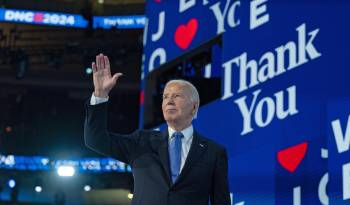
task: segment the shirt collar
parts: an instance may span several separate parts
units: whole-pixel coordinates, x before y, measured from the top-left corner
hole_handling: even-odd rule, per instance
[[[193,128],[192,123],[190,126],[181,131],[180,131],[184,136],[185,140],[187,140],[191,138],[192,136],[193,138]],[[169,140],[175,131],[176,132],[175,130],[168,126]]]

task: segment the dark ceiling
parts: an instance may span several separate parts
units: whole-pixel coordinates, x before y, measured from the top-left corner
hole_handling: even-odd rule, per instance
[[[47,155],[55,157],[80,156],[96,155],[84,147],[83,139],[84,102],[93,92],[92,76],[85,73],[85,69],[89,67],[97,54],[102,53],[109,56],[112,66],[112,72],[121,72],[125,74],[111,94],[110,113],[110,129],[119,132],[130,132],[138,127],[138,114],[141,60],[142,50],[142,29],[118,30],[93,30],[4,23],[0,23],[0,128],[0,152],[6,154],[37,155]],[[7,8],[25,9],[74,13],[86,13],[94,15],[110,15],[143,14],[144,10],[144,1],[121,1],[104,0],[104,4],[100,4],[96,1],[76,0],[47,0],[43,1],[29,0],[2,0],[0,5]],[[12,129],[8,133],[8,128]]]
[[[91,12],[95,15],[115,15],[140,14],[144,14],[145,0],[103,0],[101,5],[100,0],[36,0],[0,0],[0,4],[2,7],[9,8],[23,9],[36,10],[51,11],[73,13],[80,13],[90,8]]]
[[[96,30],[4,23],[0,21],[0,154],[9,154],[31,156],[37,155],[46,156],[52,159],[77,159],[81,157],[103,157],[85,147],[83,139],[83,127],[85,112],[85,104],[93,91],[92,76],[85,73],[85,69],[89,67],[97,54],[102,53],[109,56],[112,67],[112,72],[123,72],[124,76],[119,80],[117,86],[110,95],[109,112],[109,129],[114,132],[127,133],[132,131],[138,127],[140,75],[142,50],[143,29],[117,30]],[[36,178],[45,179],[43,193],[39,195],[33,195],[32,201],[39,201],[52,202],[56,192],[60,186],[65,186],[66,204],[83,203],[82,190],[83,183],[92,183],[93,189],[130,189],[132,177],[129,173],[93,174],[80,174],[68,184],[64,184],[62,179],[58,180],[55,172],[27,172],[8,170],[0,170],[0,204],[7,189],[6,181],[11,177],[22,183],[20,192],[33,193],[32,187]],[[0,7],[6,8],[61,12],[81,14],[87,18],[92,15],[123,15],[144,14],[144,1],[136,0],[104,0],[102,5],[98,1],[78,0],[0,0]],[[115,203],[121,204],[117,200],[113,199]]]

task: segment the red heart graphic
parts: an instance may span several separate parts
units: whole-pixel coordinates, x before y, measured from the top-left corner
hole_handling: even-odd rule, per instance
[[[285,149],[278,152],[277,155],[278,161],[282,167],[289,171],[289,172],[293,173],[299,165],[304,158],[308,147],[308,143],[306,142],[299,144]]]
[[[162,1],[160,0],[153,0],[157,3],[160,3]]]
[[[176,45],[180,47],[182,49],[187,49],[191,43],[196,34],[198,27],[198,23],[197,19],[193,18],[185,25],[181,25],[177,27],[174,38]]]

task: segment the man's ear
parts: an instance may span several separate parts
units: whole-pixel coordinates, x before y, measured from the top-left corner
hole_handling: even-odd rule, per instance
[[[192,107],[191,114],[194,114],[195,106],[195,104],[193,104]]]
[[[197,118],[197,114],[199,113],[196,113],[196,109],[197,111],[199,106],[198,107],[198,103],[195,103],[193,107],[193,110],[191,114],[192,114],[194,120],[195,119]]]
[[[197,107],[197,103],[193,104],[192,116],[193,115],[195,115],[196,109]]]

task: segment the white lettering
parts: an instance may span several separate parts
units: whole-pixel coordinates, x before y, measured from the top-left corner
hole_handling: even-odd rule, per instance
[[[286,110],[284,110],[284,95],[283,91],[278,92],[274,94],[276,98],[276,115],[278,119],[284,119],[289,115],[291,116],[297,114],[298,112],[297,108],[296,107],[296,86],[292,86],[288,88],[287,87],[288,97],[288,109]]]
[[[254,92],[253,93],[253,99],[249,108],[248,109],[246,101],[246,96],[244,96],[236,100],[235,102],[239,107],[240,110],[243,117],[243,129],[241,133],[241,135],[244,135],[248,133],[253,131],[251,124],[251,115],[257,99],[257,97],[261,91],[262,90],[258,90]]]
[[[230,4],[231,0],[227,0],[223,11],[221,11],[220,7],[221,1],[219,1],[215,4],[214,4],[209,8],[212,10],[217,21],[217,34],[219,34],[225,32],[225,20],[227,16],[228,25],[232,28],[236,27],[240,24],[240,20],[238,19],[236,19],[235,14],[237,9],[240,5],[240,1],[239,0],[234,2],[230,8]]]
[[[159,57],[159,65],[163,64],[164,62],[165,64],[166,58],[166,52],[164,48],[157,48],[151,55],[151,56],[149,61],[148,72],[151,72],[154,68],[154,62],[157,57]]]
[[[24,22],[30,23],[34,22],[34,14],[33,12],[17,11],[7,10],[5,13],[5,20],[9,21],[13,21]]]
[[[350,199],[350,163],[346,163],[348,164],[344,164],[342,168],[343,176],[343,200],[347,200]]]
[[[152,35],[152,41],[154,42],[160,39],[162,36],[164,32],[165,22],[164,24],[165,20],[165,12],[163,11],[159,13],[158,29],[157,33],[153,34]]]
[[[288,107],[286,110],[284,107],[284,99],[285,91],[280,91],[274,94],[275,98],[267,97],[262,98],[255,107],[258,96],[261,91],[262,90],[258,90],[253,93],[253,98],[248,108],[246,100],[246,96],[241,97],[234,101],[238,106],[240,110],[241,114],[243,118],[243,127],[241,135],[244,135],[253,131],[252,124],[252,113],[254,112],[254,120],[257,126],[261,127],[265,127],[270,124],[275,116],[281,120],[293,115],[297,114],[298,112],[296,105],[296,86],[294,85],[286,89],[288,93]],[[266,113],[266,117],[263,119],[263,113]]]
[[[319,30],[319,28],[307,33],[310,37],[306,43],[306,27],[304,23],[296,29],[298,32],[298,42],[289,41],[284,45],[277,47],[274,52],[269,51],[264,53],[260,58],[258,62],[254,59],[248,59],[248,54],[245,52],[223,63],[224,73],[224,86],[222,100],[224,100],[234,95],[232,88],[232,75],[234,75],[232,66],[236,65],[239,70],[239,86],[237,92],[239,93],[244,91],[268,80],[280,75],[309,61],[317,58],[321,56],[313,44],[313,42]],[[298,55],[298,63],[296,58]],[[287,66],[285,62],[289,62]],[[306,59],[308,55],[309,59]]]
[[[309,36],[311,36],[307,43],[306,42],[306,27],[305,23],[301,25],[296,29],[298,32],[298,56],[299,60],[298,64],[301,65],[307,62],[308,62],[308,60],[306,56],[307,53],[310,58],[310,59],[314,59],[320,57],[321,55],[322,54],[318,52],[313,44],[313,42],[315,38],[319,31],[319,29],[316,29],[308,33]]]
[[[267,8],[265,2],[266,4],[267,0],[254,0],[250,2],[250,30],[252,30],[268,22],[269,20],[269,14],[266,14],[266,12]]]
[[[333,133],[335,138],[338,151],[338,153],[342,153],[349,150],[350,142],[350,114],[348,117],[347,125],[345,131],[345,135],[342,131],[341,125],[339,119],[332,121],[332,125]]]
[[[147,43],[148,30],[149,20],[150,19],[146,18],[145,23],[144,31],[143,36],[143,46],[145,47]]]
[[[301,205],[301,188],[299,185],[298,187],[294,187],[293,192],[293,205]]]
[[[268,125],[272,121],[275,111],[275,106],[274,102],[272,98],[266,97],[259,101],[259,102],[256,107],[255,115],[255,119],[256,123],[259,127],[264,127]],[[263,108],[265,102],[266,106],[266,111],[267,115],[265,121],[264,120],[262,114],[264,113]]]
[[[180,3],[179,8],[179,13],[181,13],[185,11],[190,8],[196,4],[196,0],[180,0],[179,3]]]
[[[326,174],[324,174],[320,181],[318,188],[318,196],[320,201],[322,205],[327,205],[329,204],[329,200],[326,190],[329,179],[329,176],[327,172]]]
[[[241,5],[240,1],[235,1],[237,2],[234,2],[232,6],[230,8],[228,12],[227,21],[228,19],[228,25],[233,28],[239,25],[240,24],[240,20],[239,19],[237,20],[235,16],[236,11],[235,13],[237,7]]]

